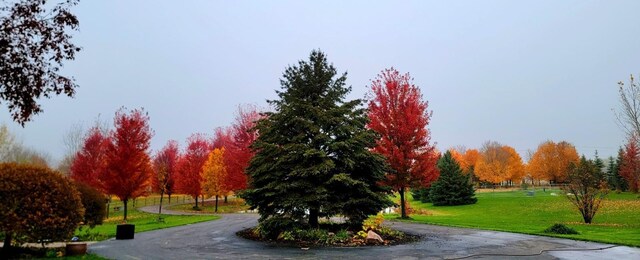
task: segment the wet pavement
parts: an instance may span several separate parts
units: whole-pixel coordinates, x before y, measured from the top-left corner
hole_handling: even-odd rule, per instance
[[[339,258],[356,259],[511,259],[515,258],[542,259],[640,259],[640,248],[636,248],[597,243],[511,233],[448,227],[402,222],[386,222],[392,228],[423,236],[422,240],[409,244],[390,246],[345,248],[311,248],[307,250],[299,248],[278,246],[244,239],[234,235],[237,231],[257,225],[257,214],[223,214],[221,219],[213,221],[135,234],[135,240],[118,240],[112,239],[90,245],[89,252],[112,259],[335,259]]]

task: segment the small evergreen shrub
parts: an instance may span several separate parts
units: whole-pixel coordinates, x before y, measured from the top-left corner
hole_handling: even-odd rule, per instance
[[[579,234],[577,231],[563,224],[559,224],[557,223],[550,227],[545,230],[544,229],[544,233],[563,234]]]
[[[299,229],[295,230],[295,234],[294,236],[298,239],[304,241],[313,241],[322,243],[323,242],[327,241],[328,234],[326,230],[318,229],[315,228],[311,229]]]
[[[335,240],[339,242],[349,241],[348,240],[350,239],[349,232],[347,230],[343,229],[344,230],[340,230],[335,236]]]

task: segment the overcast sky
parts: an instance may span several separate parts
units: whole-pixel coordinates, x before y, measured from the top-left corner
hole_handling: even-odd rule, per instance
[[[83,48],[74,61],[66,62],[64,74],[75,77],[80,86],[74,99],[61,96],[42,101],[44,111],[23,128],[12,122],[6,106],[0,113],[0,119],[27,145],[50,154],[57,161],[64,153],[62,138],[74,124],[90,125],[98,117],[111,122],[118,107],[138,108],[143,106],[149,113],[153,130],[152,149],[159,149],[172,138],[184,145],[186,137],[197,132],[212,133],[214,128],[231,124],[238,105],[248,103],[266,107],[265,99],[274,99],[282,73],[287,66],[307,58],[313,48],[323,50],[338,70],[348,72],[347,83],[354,88],[349,98],[363,98],[371,81],[381,70],[393,66],[401,72],[409,72],[433,111],[431,125],[432,139],[440,150],[459,145],[478,149],[486,140],[494,140],[514,147],[524,158],[527,150],[533,150],[544,140],[569,141],[590,158],[597,148],[602,157],[613,155],[624,141],[624,134],[616,124],[612,109],[618,106],[617,81],[628,81],[630,75],[640,72],[640,27],[638,23],[640,1],[284,1],[90,1],[86,0],[73,9],[80,21],[80,31],[74,34],[74,41]]]

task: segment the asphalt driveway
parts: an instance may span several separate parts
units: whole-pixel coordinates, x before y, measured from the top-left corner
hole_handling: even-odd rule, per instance
[[[221,219],[213,221],[166,229],[137,233],[134,240],[118,240],[112,239],[90,245],[89,252],[113,259],[319,259],[334,259],[338,258],[355,259],[453,259],[457,258],[478,259],[510,259],[517,257],[532,259],[640,259],[640,249],[629,247],[519,234],[398,222],[387,222],[393,228],[425,236],[422,240],[414,243],[394,246],[347,248],[313,248],[306,250],[299,248],[276,246],[248,240],[235,236],[236,231],[256,225],[258,216],[254,214],[224,214]]]

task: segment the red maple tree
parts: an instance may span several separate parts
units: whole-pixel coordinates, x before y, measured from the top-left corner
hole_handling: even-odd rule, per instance
[[[622,156],[622,161],[620,167],[619,173],[627,182],[631,191],[635,193],[639,192],[640,186],[640,147],[638,147],[638,139],[635,135],[628,139],[628,142],[625,146]]]
[[[179,151],[178,142],[171,140],[159,151],[158,151],[153,160],[153,167],[154,173],[152,179],[152,187],[154,191],[159,192],[161,196],[159,208],[159,214],[161,213],[163,197],[164,194],[168,194],[170,204],[171,200],[171,196],[174,192],[175,186],[175,181],[179,156]]]
[[[428,110],[428,102],[422,100],[419,88],[411,83],[411,78],[408,73],[403,75],[393,68],[385,70],[372,81],[368,115],[370,120],[368,127],[378,133],[380,137],[373,151],[385,157],[390,167],[385,184],[390,186],[400,194],[401,218],[407,218],[405,193],[409,187],[428,187],[439,175],[436,165],[438,157],[434,147],[430,142],[430,132],[428,128],[432,112]]]
[[[70,167],[70,176],[73,180],[84,183],[105,193],[105,188],[103,184],[100,180],[100,175],[104,174],[106,167],[106,147],[108,139],[98,127],[92,127],[89,131],[86,136],[83,144],[81,148],[77,153]]]
[[[227,149],[231,145],[232,141],[232,135],[231,128],[225,127],[224,128],[220,127],[221,128],[216,128],[214,132],[214,136],[212,140],[211,147],[212,150],[217,149],[223,148]]]
[[[262,117],[255,106],[247,105],[239,107],[234,123],[231,128],[230,133],[230,141],[225,147],[225,151],[224,155],[227,172],[226,184],[230,191],[236,191],[246,189],[248,181],[245,170],[255,153],[250,149],[250,145],[257,139],[258,133],[253,130],[256,121]]]
[[[114,122],[115,130],[111,131],[106,147],[106,154],[107,162],[105,174],[103,174],[101,180],[104,185],[106,193],[115,195],[124,203],[124,218],[125,222],[127,218],[127,204],[130,199],[134,199],[144,194],[149,184],[150,175],[152,171],[150,158],[148,151],[150,144],[150,140],[153,134],[149,125],[149,115],[142,109],[136,109],[127,114],[124,107],[116,112]]]
[[[201,185],[202,181],[201,172],[211,150],[211,142],[202,134],[193,134],[187,141],[187,147],[183,156],[181,156],[178,165],[178,175],[176,179],[176,185],[177,191],[192,196],[195,200],[195,204],[194,208],[198,208],[198,198],[202,193],[202,189]]]

